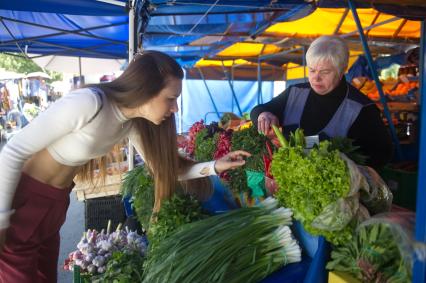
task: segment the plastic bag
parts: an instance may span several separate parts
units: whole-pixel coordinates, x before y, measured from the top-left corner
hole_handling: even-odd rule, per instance
[[[413,237],[415,218],[415,214],[411,212],[391,212],[377,215],[365,221],[359,225],[354,236],[353,240],[338,248],[333,251],[331,256],[332,260],[327,264],[327,268],[339,271],[348,272],[363,282],[411,282],[411,275],[413,260],[415,256],[417,260],[425,261],[425,257],[426,245],[415,241]]]
[[[393,195],[387,185],[379,175],[373,168],[366,166],[358,166],[359,171],[361,172],[368,184],[367,185],[363,185],[360,191],[360,201],[369,211],[373,215],[384,212],[390,211],[393,199]]]
[[[356,164],[345,155],[341,153],[341,157],[346,163],[346,165],[350,174],[350,189],[347,195],[326,206],[323,210],[311,223],[312,227],[323,230],[332,231],[337,231],[341,230],[349,224],[353,219],[357,219],[357,221],[362,221],[369,217],[369,215],[365,209],[359,209],[363,206],[359,202],[359,192],[360,188],[369,186],[368,183]]]
[[[359,226],[357,230],[361,229],[363,227],[380,224],[386,225],[389,229],[398,247],[402,257],[410,264],[410,271],[411,269],[411,265],[414,259],[422,261],[426,261],[426,243],[416,242],[414,233],[415,223],[415,212],[403,212],[399,211],[397,212],[390,212],[378,214],[363,222]]]
[[[248,187],[250,188],[251,192],[251,196],[254,198],[261,197],[265,197],[266,195],[265,182],[265,177],[263,172],[253,171],[249,170],[245,170],[246,174]]]

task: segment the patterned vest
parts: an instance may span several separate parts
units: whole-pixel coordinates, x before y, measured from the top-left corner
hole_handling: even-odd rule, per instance
[[[346,94],[344,99],[331,119],[325,127],[317,133],[319,136],[320,140],[329,139],[335,137],[346,137],[350,128],[358,116],[362,108],[374,103],[366,99],[360,98],[360,95],[355,88],[353,88],[348,85]],[[282,122],[284,135],[288,137],[290,133],[300,127],[300,123],[305,105],[311,89],[308,87],[293,86],[290,90],[286,105],[284,109]]]

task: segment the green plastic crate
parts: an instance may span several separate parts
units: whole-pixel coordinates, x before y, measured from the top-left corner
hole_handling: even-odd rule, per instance
[[[400,169],[395,169],[390,167],[386,167],[379,172],[384,180],[388,185],[393,194],[393,203],[399,206],[415,211],[416,209],[416,204],[417,182],[418,175],[417,171],[407,171]]]

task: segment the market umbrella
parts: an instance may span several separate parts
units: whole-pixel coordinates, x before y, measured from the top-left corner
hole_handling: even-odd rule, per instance
[[[50,75],[47,74],[43,72],[31,72],[33,73],[29,73],[25,76],[28,78],[38,78],[36,77],[47,79],[51,79]]]
[[[55,71],[57,72],[68,73],[81,76],[85,75],[94,74],[103,74],[118,71],[121,69],[126,60],[122,59],[108,59],[96,58],[78,57],[62,56],[50,55],[31,59],[35,62],[35,63],[44,69]]]

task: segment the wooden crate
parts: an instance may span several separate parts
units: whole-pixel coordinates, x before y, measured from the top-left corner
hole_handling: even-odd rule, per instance
[[[95,180],[94,184],[82,183],[76,183],[76,184],[73,190],[76,192],[77,198],[80,202],[81,201],[88,199],[117,195],[120,193],[121,185],[121,180],[124,175],[118,174],[112,175],[107,175],[104,185],[100,185],[102,183]]]

